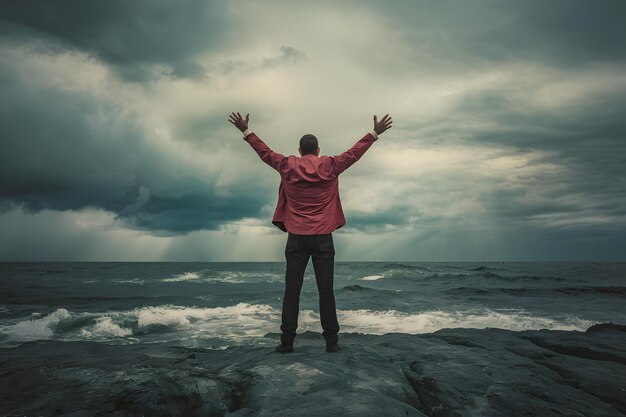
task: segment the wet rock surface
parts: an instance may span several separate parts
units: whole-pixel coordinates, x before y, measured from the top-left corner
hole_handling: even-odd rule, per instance
[[[226,349],[190,348],[167,344],[113,345],[95,342],[34,341],[12,348],[0,349],[0,415],[7,416],[414,416],[626,416],[626,326],[604,323],[584,332],[543,330],[517,332],[498,329],[444,329],[430,334],[412,335],[397,333],[379,336],[350,333],[340,333],[341,352],[327,353],[320,333],[307,332],[297,336],[294,353],[282,354],[273,351],[280,335],[267,334],[267,346],[239,346]]]

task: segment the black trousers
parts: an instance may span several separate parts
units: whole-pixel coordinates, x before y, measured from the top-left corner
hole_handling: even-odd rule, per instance
[[[334,281],[334,261],[335,253],[332,233],[317,235],[301,235],[289,233],[285,250],[286,266],[285,289],[283,303],[281,331],[282,331],[281,340],[284,345],[292,345],[296,336],[296,330],[298,326],[298,322],[300,295],[305,271],[310,257],[312,258],[319,295],[319,304],[321,323],[323,330],[323,335],[327,343],[338,343],[339,324],[337,319],[333,285]]]

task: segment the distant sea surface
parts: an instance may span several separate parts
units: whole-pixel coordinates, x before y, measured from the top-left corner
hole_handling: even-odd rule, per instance
[[[182,345],[222,348],[239,344],[270,343],[263,336],[269,332],[279,333],[284,285],[284,263],[214,263],[37,262],[33,263],[0,263],[0,347],[12,347],[29,340],[52,339],[69,341],[91,340],[122,344],[177,341]],[[402,333],[413,334],[433,332],[443,328],[483,328],[492,327],[513,330],[550,329],[583,331],[594,323],[607,322],[626,324],[626,263],[554,263],[336,262],[334,284],[340,331],[370,334]],[[311,261],[306,272],[301,297],[298,334],[310,330],[320,332],[318,295]]]

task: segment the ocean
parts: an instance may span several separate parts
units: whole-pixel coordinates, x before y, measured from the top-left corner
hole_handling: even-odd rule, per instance
[[[279,333],[284,285],[284,262],[239,263],[99,262],[0,263],[0,347],[14,347],[26,341],[46,339],[69,341],[89,340],[113,344],[156,343],[176,341],[183,346],[224,349],[230,346],[247,344],[268,345],[279,341],[262,337],[269,333]],[[340,332],[349,332],[379,335],[394,333],[416,334],[431,333],[444,328],[499,328],[517,331],[542,329],[583,331],[595,323],[609,322],[626,323],[626,263],[550,262],[517,263],[511,262],[473,263],[455,262],[336,262],[334,284]],[[301,296],[298,333],[309,331],[321,332],[317,291],[312,263],[308,264]]]

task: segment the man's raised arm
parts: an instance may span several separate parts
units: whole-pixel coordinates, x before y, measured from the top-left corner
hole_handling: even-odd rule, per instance
[[[374,129],[362,138],[351,148],[339,155],[330,157],[333,161],[336,175],[340,174],[361,158],[362,155],[367,151],[374,141],[378,140],[378,135],[391,127],[391,118],[387,113],[379,123],[376,116],[374,114]]]
[[[279,172],[282,164],[286,158],[285,156],[272,150],[253,132],[248,128],[249,116],[249,112],[244,120],[238,112],[235,115],[234,111],[230,116],[229,121],[232,123],[243,132],[243,139],[248,142],[263,161]]]

